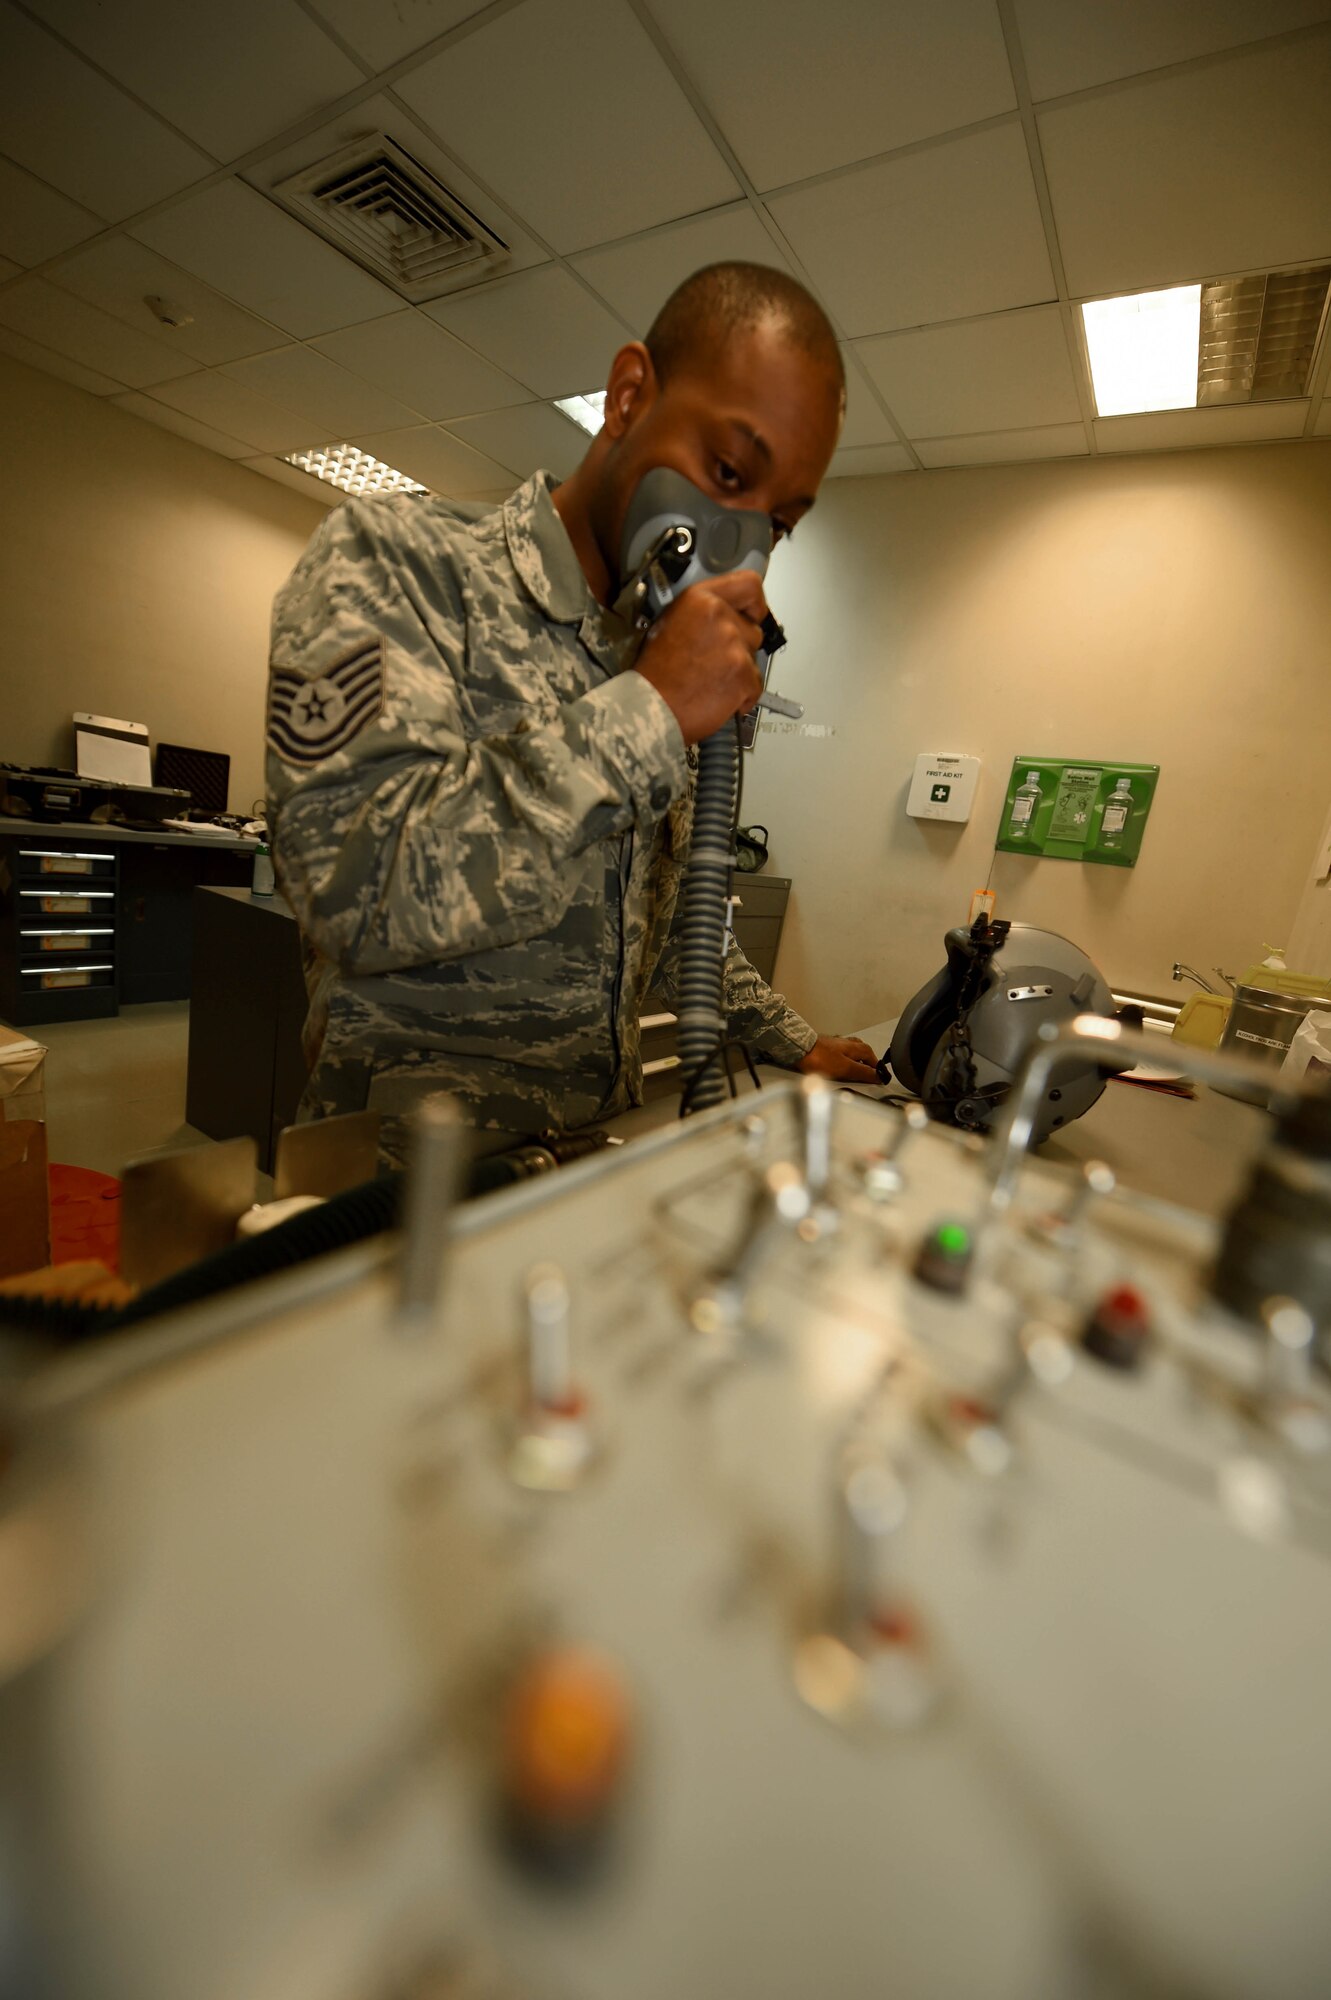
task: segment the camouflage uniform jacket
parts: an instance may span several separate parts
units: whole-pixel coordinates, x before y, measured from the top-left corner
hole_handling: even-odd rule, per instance
[[[351,501],[328,515],[274,605],[268,715],[268,792],[277,875],[314,957],[309,1044],[318,1049],[303,1110],[313,1115],[377,1106],[393,1128],[427,1090],[455,1091],[474,1125],[517,1133],[580,1127],[642,1100],[637,1018],[650,982],[671,993],[670,925],[687,851],[692,808],[690,760],[669,706],[630,665],[638,643],[624,623],[595,602],[552,499],[550,475],[537,474],[497,510],[418,495]],[[815,1031],[771,991],[732,943],[726,981],[731,1033],[780,1063],[795,1064],[815,1041]]]

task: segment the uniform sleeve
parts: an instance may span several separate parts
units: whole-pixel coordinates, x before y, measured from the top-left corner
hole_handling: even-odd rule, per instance
[[[818,1033],[762,979],[731,935],[729,939],[723,974],[723,1007],[727,1021],[727,1040],[740,1042],[779,1065],[794,1068],[814,1045]],[[679,907],[652,981],[652,990],[673,1008],[679,998]]]
[[[792,1007],[761,978],[732,936],[729,942],[724,969],[724,1003],[728,1024],[728,1039],[739,1041],[778,1064],[794,1068],[817,1041],[817,1032]]]
[[[467,728],[467,662],[484,643],[483,620],[469,634],[457,561],[417,529],[418,549],[393,503],[356,502],[336,510],[321,527],[274,606],[269,692],[267,777],[275,862],[283,891],[316,949],[349,973],[372,973],[454,958],[545,933],[568,909],[578,875],[567,863],[596,841],[656,822],[687,781],[683,740],[668,705],[642,676],[629,670],[558,708],[517,704],[511,728],[485,737]],[[540,669],[509,661],[517,680]]]

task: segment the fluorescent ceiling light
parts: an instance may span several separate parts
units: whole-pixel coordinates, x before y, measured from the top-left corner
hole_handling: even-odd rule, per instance
[[[385,495],[398,492],[423,493],[429,489],[392,467],[348,443],[341,443],[285,455],[282,460],[352,495]]]
[[[594,435],[602,428],[606,390],[598,390],[584,394],[556,400],[556,407],[586,431]]]
[[[1102,417],[1138,412],[1195,407],[1198,399],[1198,374],[1201,284],[1084,303],[1082,309],[1097,412]]]

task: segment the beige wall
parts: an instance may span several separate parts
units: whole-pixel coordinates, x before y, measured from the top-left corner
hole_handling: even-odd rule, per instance
[[[834,482],[773,569],[770,596],[792,636],[775,681],[834,736],[765,735],[746,767],[745,817],[772,826],[774,870],[796,877],[778,981],[820,1027],[857,1026],[892,1013],[941,963],[941,936],[986,878],[1011,760],[1017,753],[1159,762],[1163,774],[1135,871],[998,856],[999,912],[1066,931],[1120,984],[1167,992],[1173,958],[1239,968],[1291,934],[1331,795],[1331,442]],[[229,751],[234,809],[262,793],[261,724],[270,600],[322,513],[315,503],[52,378],[0,359],[10,463],[0,493],[0,613],[5,665],[0,759],[49,763],[70,761],[69,716],[76,707],[146,721],[154,737]],[[968,751],[984,759],[975,812],[966,828],[907,820],[903,801],[918,750]]]
[[[153,738],[230,753],[230,807],[243,811],[263,792],[262,723],[271,599],[324,511],[308,499],[53,378],[0,357],[0,403],[9,458],[0,489],[0,637],[5,667],[0,760],[69,766],[73,751],[70,717],[76,709],[145,722]]]
[[[773,680],[835,736],[766,735],[746,765],[745,818],[771,825],[774,870],[796,879],[777,983],[825,1031],[887,1018],[942,962],[943,929],[966,918],[971,889],[985,883],[1011,762],[1019,754],[1159,762],[1162,776],[1135,870],[997,856],[998,913],[1063,931],[1088,950],[1115,984],[1168,993],[1173,959],[1242,970],[1269,941],[1287,943],[1331,794],[1331,443],[1302,444],[833,482],[772,570],[768,594],[792,637]],[[966,827],[913,822],[903,812],[914,756],[923,749],[973,753],[984,760],[975,811]]]

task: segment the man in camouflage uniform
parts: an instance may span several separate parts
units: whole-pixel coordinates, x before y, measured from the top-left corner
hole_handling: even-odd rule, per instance
[[[765,606],[758,578],[746,571],[693,585],[641,641],[615,613],[619,539],[630,494],[649,466],[668,463],[721,501],[770,512],[779,536],[809,507],[836,440],[845,391],[836,341],[814,301],[782,274],[734,264],[697,273],[668,302],[645,343],[629,343],[612,364],[604,427],[572,480],[537,473],[497,510],[420,495],[352,501],[329,514],[274,606],[268,717],[268,781],[276,870],[305,938],[311,991],[307,1117],[375,1107],[384,1115],[384,1156],[399,1161],[411,1107],[429,1090],[449,1089],[491,1145],[548,1128],[574,1130],[642,1100],[637,1019],[650,982],[670,993],[670,927],[690,838],[692,746],[754,703],[761,686],[754,660]],[[866,1045],[820,1036],[764,984],[732,941],[725,974],[730,1033],[773,1061],[830,1075],[872,1077]]]

